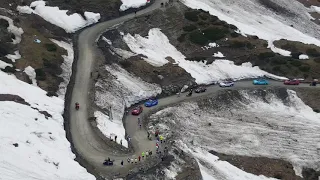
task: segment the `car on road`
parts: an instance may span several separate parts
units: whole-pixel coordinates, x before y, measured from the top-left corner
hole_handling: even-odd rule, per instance
[[[300,83],[300,81],[298,80],[292,79],[288,79],[290,80],[285,80],[284,83],[286,85],[299,85]]]
[[[195,89],[195,93],[202,93],[206,91],[207,90],[206,87],[202,86],[199,86],[199,87]]]
[[[268,85],[269,84],[268,80],[264,79],[255,79],[254,81],[253,79],[253,84],[256,85]]]
[[[150,107],[158,105],[158,100],[154,97],[150,98],[144,103],[145,108],[146,107]]]
[[[234,86],[234,82],[232,81],[223,81],[218,83],[220,87],[230,87]]]
[[[137,115],[141,114],[143,110],[142,106],[138,106],[134,108],[131,113],[133,115]]]

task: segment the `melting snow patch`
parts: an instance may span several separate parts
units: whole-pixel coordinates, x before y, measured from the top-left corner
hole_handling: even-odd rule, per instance
[[[60,10],[59,7],[53,7],[47,6],[45,5],[45,1],[35,1],[30,4],[30,7],[26,6],[18,6],[17,9],[20,13],[25,13],[29,14],[33,13],[38,15],[40,16],[47,21],[51,23],[64,29],[67,33],[72,33],[84,27],[98,22],[100,18],[100,13],[84,12],[85,19],[79,14],[75,13],[73,14],[67,15],[68,10]]]
[[[31,66],[27,66],[29,67],[26,67],[24,71],[28,76],[32,82],[33,85],[36,86],[37,86],[36,76],[36,72],[35,72],[34,68],[31,67]]]
[[[58,92],[56,93],[58,94],[60,98],[64,99],[66,92],[68,84],[69,84],[70,78],[72,74],[72,66],[74,58],[73,44],[62,41],[58,41],[53,39],[49,39],[53,42],[59,46],[63,48],[67,51],[67,55],[62,55],[64,61],[61,66],[62,72],[62,74],[58,76],[63,78],[63,82],[60,83]]]
[[[9,26],[7,28],[8,32],[13,33],[15,35],[15,39],[12,39],[13,42],[11,43],[16,44],[17,44],[21,42],[21,35],[25,32],[21,29],[23,28],[19,28],[15,26],[12,19],[8,17],[0,15],[0,19],[2,19],[6,20],[9,24]]]
[[[21,56],[19,52],[20,51],[15,51],[14,54],[10,54],[6,55],[7,58],[12,60],[12,62],[16,62],[16,60],[21,58]]]
[[[305,60],[309,59],[309,56],[304,54],[300,54],[302,55],[299,55],[299,59],[301,60]]]
[[[138,8],[142,6],[144,6],[148,3],[150,3],[150,0],[121,0],[122,4],[120,7],[120,11],[124,11],[130,8]]]
[[[283,56],[291,57],[289,56],[291,56],[291,52],[286,50],[285,50],[275,47],[272,41],[268,41],[268,48],[269,48],[275,53],[277,53]]]
[[[102,40],[106,42],[110,45],[112,45],[112,44],[111,40],[107,39],[106,37],[102,36]]]
[[[216,57],[222,58],[225,57],[221,52],[217,52],[216,54],[215,52],[213,56]]]
[[[168,39],[159,29],[155,28],[150,30],[147,38],[142,37],[139,35],[131,36],[133,35],[128,34],[123,37],[125,41],[133,52],[147,56],[147,58],[144,58],[145,61],[156,66],[161,66],[167,63],[166,57],[171,57],[179,66],[187,71],[195,79],[198,84],[208,84],[219,81],[224,79],[231,78],[237,80],[241,79],[252,78],[260,76],[267,76],[274,79],[279,79],[283,80],[288,78],[273,75],[262,70],[257,66],[253,67],[250,62],[244,63],[240,66],[235,65],[232,61],[224,60],[217,60],[212,63],[207,65],[206,62],[201,62],[189,61],[185,60],[185,56],[180,52],[172,45],[170,43]]]
[[[1,69],[5,69],[7,66],[12,67],[14,66],[11,64],[9,64],[5,62],[0,60],[0,67]]]
[[[211,47],[219,47],[219,45],[215,43],[209,43],[208,45]]]

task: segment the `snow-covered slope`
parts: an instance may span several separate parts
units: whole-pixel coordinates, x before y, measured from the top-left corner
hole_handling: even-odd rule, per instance
[[[144,6],[148,3],[150,3],[150,0],[121,0],[122,4],[120,7],[120,11],[124,11],[130,8],[138,8],[142,6]]]
[[[285,39],[302,42],[306,44],[314,44],[320,46],[320,41],[318,40],[320,37],[320,27],[311,21],[310,20],[309,10],[296,0],[273,0],[269,1],[251,0],[243,0],[239,1],[229,0],[180,0],[187,6],[194,9],[201,9],[207,11],[211,14],[219,17],[219,19],[227,22],[227,23],[235,25],[243,34],[255,35],[262,39],[270,41]],[[280,9],[278,13],[275,9]],[[262,5],[261,2],[265,2]]]
[[[0,101],[0,147],[0,175],[0,179],[11,180],[22,179],[26,180],[43,179],[68,179],[81,180],[96,179],[91,175],[74,160],[75,156],[71,151],[70,144],[66,138],[63,123],[63,119],[62,115],[64,107],[64,101],[57,97],[50,97],[46,96],[46,92],[37,87],[18,80],[15,77],[0,71],[0,95],[3,96],[6,94],[16,95],[24,99],[25,102],[19,103],[11,101]]]
[[[34,13],[40,16],[45,20],[51,23],[64,29],[67,33],[72,33],[84,27],[98,22],[100,18],[100,13],[84,12],[85,19],[79,14],[75,13],[69,15],[67,14],[68,10],[60,10],[59,7],[54,7],[46,6],[46,2],[41,0],[38,1],[35,1],[30,4],[30,6],[18,6],[17,9],[20,13],[25,13],[30,14]]]
[[[210,64],[206,65],[206,62],[198,62],[185,60],[185,56],[180,52],[172,45],[170,43],[168,38],[158,28],[154,28],[149,31],[148,37],[142,37],[138,34],[133,36],[130,34],[123,35],[123,39],[127,44],[132,51],[137,54],[142,54],[146,56],[144,60],[152,65],[157,66],[161,66],[170,62],[165,58],[170,57],[181,67],[187,71],[195,79],[198,84],[210,84],[210,83],[229,78],[237,79],[241,79],[252,78],[260,76],[267,76],[271,78],[278,79],[286,79],[286,78],[273,75],[262,70],[255,66],[254,68],[250,62],[244,63],[240,66],[235,65],[232,61],[226,60],[217,60]],[[220,57],[224,56],[221,54],[216,54]]]
[[[125,108],[130,106],[140,101],[156,95],[161,93],[161,89],[158,85],[152,84],[147,83],[129,73],[125,70],[116,64],[106,66],[106,70],[112,75],[107,79],[103,80],[99,80],[95,85],[97,90],[95,96],[95,102],[99,107],[108,111],[109,111],[111,107],[111,112],[107,115],[103,114],[102,112],[96,111],[95,115],[97,118],[98,127],[106,137],[113,137],[117,135],[117,140],[119,144],[122,138],[122,146],[128,147],[127,141],[125,139],[125,130],[122,121],[123,116]]]
[[[306,167],[318,169],[320,156],[319,149],[320,114],[314,112],[299,99],[294,91],[288,90],[280,89],[273,91],[256,90],[244,91],[232,91],[221,93],[216,97],[204,99],[197,103],[193,102],[183,103],[175,107],[170,107],[156,113],[152,116],[150,126],[152,128],[158,127],[161,132],[165,132],[165,136],[174,138],[180,140],[182,144],[186,144],[184,149],[191,149],[195,156],[204,167],[204,171],[217,179],[222,179],[218,176],[229,172],[225,168],[229,169],[232,175],[231,168],[227,168],[227,164],[208,159],[208,155],[204,152],[211,150],[227,154],[243,155],[248,156],[262,156],[272,158],[278,158],[286,160],[292,163],[295,168],[297,174],[301,174],[301,168]],[[228,174],[226,179],[234,179]],[[211,122],[212,126],[207,125]],[[243,178],[246,179],[255,179],[253,178]]]

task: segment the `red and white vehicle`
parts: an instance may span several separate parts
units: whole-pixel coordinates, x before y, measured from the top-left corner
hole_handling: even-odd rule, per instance
[[[143,109],[143,107],[142,106],[138,106],[134,108],[131,113],[133,115],[138,115],[142,113]]]
[[[284,83],[286,85],[299,85],[300,83],[300,81],[298,80],[292,79],[294,80],[285,80]]]

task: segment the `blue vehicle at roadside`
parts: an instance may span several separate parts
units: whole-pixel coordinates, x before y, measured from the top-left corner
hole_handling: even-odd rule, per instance
[[[158,100],[155,98],[151,98],[145,102],[144,105],[146,107],[150,107],[158,105]]]
[[[265,79],[255,79],[254,81],[253,79],[253,84],[256,85],[267,85],[270,83]]]

